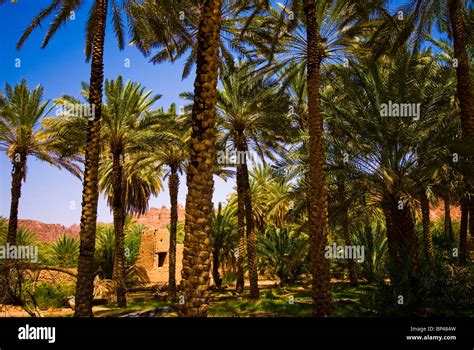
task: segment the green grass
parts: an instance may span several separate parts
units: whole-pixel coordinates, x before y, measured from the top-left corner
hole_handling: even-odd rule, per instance
[[[361,317],[368,316],[375,316],[376,312],[367,307],[372,304],[372,298],[377,289],[372,285],[361,285],[354,287],[346,284],[332,285],[333,298],[335,303],[333,316],[342,317],[346,317],[357,316]]]
[[[293,292],[293,291],[281,288],[269,290],[262,290],[260,300],[252,300],[248,299],[244,296],[240,297],[231,294],[233,292],[226,292],[216,293],[211,300],[209,314],[212,317],[269,317],[277,317],[286,316],[301,317],[310,316],[311,312],[311,300],[305,296]]]
[[[46,310],[50,308],[58,308],[67,307],[67,297],[75,294],[75,286],[63,285],[56,285],[44,283],[39,285],[36,289],[35,298],[38,306],[40,310]]]
[[[210,317],[311,317],[312,305],[311,292],[308,287],[298,286],[291,286],[289,287],[281,287],[261,290],[260,300],[255,301],[244,297],[238,297],[234,295],[230,291],[217,293],[214,294],[210,304]],[[372,316],[376,313],[366,307],[370,298],[374,287],[370,286],[365,286],[353,287],[345,285],[333,285],[334,310],[333,315],[337,317],[360,316]]]
[[[311,317],[312,303],[310,287],[301,285],[294,286],[265,288],[260,289],[260,300],[250,300],[247,295],[237,296],[231,291],[214,292],[211,296],[209,313],[209,317]],[[333,316],[339,317],[362,316],[374,316],[375,312],[368,308],[375,287],[370,285],[362,285],[355,288],[345,284],[332,285],[333,292],[334,306]],[[103,305],[94,313],[96,317],[115,317],[139,311],[145,311],[158,309],[169,306],[176,306],[176,303],[167,301],[164,296],[158,297],[141,293],[129,295],[129,300],[127,308],[118,308],[115,303]],[[175,311],[165,315],[169,317],[177,316]]]

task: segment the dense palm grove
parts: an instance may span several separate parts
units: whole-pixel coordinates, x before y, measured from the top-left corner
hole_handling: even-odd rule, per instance
[[[19,50],[36,28],[53,15],[42,45],[46,47],[57,31],[80,6],[92,6],[86,25],[85,53],[91,67],[89,82],[83,82],[81,96],[59,96],[53,101],[45,101],[43,87],[29,88],[26,80],[5,86],[0,102],[0,146],[12,163],[10,217],[1,223],[3,242],[13,245],[35,241],[32,233],[18,228],[18,209],[29,158],[35,157],[81,178],[83,187],[80,240],[65,236],[53,244],[42,244],[39,264],[58,268],[77,267],[74,316],[91,316],[97,278],[112,280],[118,308],[127,308],[127,294],[139,280],[133,270],[142,232],[147,228],[133,223],[133,217],[147,212],[150,197],[158,195],[167,179],[171,204],[168,299],[181,316],[208,316],[210,303],[216,294],[231,288],[235,298],[249,298],[251,304],[264,297],[259,280],[274,280],[280,287],[299,286],[309,293],[312,316],[331,316],[341,302],[335,294],[344,282],[366,294],[365,305],[380,315],[473,315],[474,311],[474,242],[474,112],[471,80],[474,16],[472,1],[456,0],[412,0],[395,7],[387,1],[321,0],[264,1],[212,0],[193,1],[105,0],[86,1],[54,0],[33,20],[17,43]],[[104,78],[104,36],[108,23],[113,26],[120,49],[129,41],[151,60],[150,66],[186,56],[183,78],[195,67],[194,91],[181,94],[189,105],[156,110],[155,103],[160,97],[137,82],[123,80],[121,76]],[[212,202],[215,176],[235,180],[235,190],[225,204]],[[113,226],[97,226],[97,205],[100,192],[106,196],[113,215]],[[186,218],[178,223],[177,207],[179,183],[181,174],[186,174]],[[176,284],[176,244],[184,240],[182,283]],[[350,246],[364,249],[361,257],[343,256]],[[430,207],[444,207],[444,216],[432,220]],[[1,287],[4,294],[16,295],[5,276]],[[453,206],[461,208],[459,222],[449,214]],[[12,265],[7,262],[2,267],[6,276],[14,275]]]

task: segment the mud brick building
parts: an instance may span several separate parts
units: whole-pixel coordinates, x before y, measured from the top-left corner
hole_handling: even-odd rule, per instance
[[[142,236],[139,255],[137,262],[137,266],[145,269],[147,273],[150,283],[167,283],[169,270],[169,232],[166,226],[170,221],[170,209],[164,206],[160,208],[151,208],[148,212],[141,216],[136,218],[136,222],[146,225],[148,229]],[[182,262],[183,250],[183,244],[177,244],[176,261],[176,279],[178,283],[181,279]],[[184,220],[184,206],[178,205],[178,220]]]

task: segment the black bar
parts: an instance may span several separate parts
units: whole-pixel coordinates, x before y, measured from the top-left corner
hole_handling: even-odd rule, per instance
[[[342,346],[352,349],[361,345],[365,348],[385,349],[394,346],[402,348],[421,348],[474,349],[474,320],[470,318],[328,318],[321,319],[311,318],[208,318],[204,319],[170,318],[100,318],[90,319],[68,318],[2,318],[0,322],[0,350],[35,348],[63,349],[65,345],[87,347],[98,344],[115,344],[124,345],[129,344],[128,348],[133,350],[145,347],[149,344],[158,344],[163,337],[174,337],[178,343],[187,342],[192,346],[197,344],[195,339],[202,336],[214,338],[224,336],[238,338],[246,336],[270,337],[274,340],[284,337],[321,339],[321,343],[338,344],[328,349],[338,349]],[[55,327],[55,341],[52,345],[46,340],[18,340],[19,328],[28,325],[32,327]],[[456,340],[407,340],[407,336],[456,336]],[[234,346],[232,340],[226,340],[222,347]],[[455,327],[455,330],[436,330],[436,327]],[[303,343],[296,342],[294,346],[303,347]],[[418,332],[422,328],[426,330],[422,333]],[[433,327],[430,332],[428,327]]]

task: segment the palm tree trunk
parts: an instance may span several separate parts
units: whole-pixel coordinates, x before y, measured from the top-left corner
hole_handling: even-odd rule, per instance
[[[474,260],[474,201],[471,200],[470,205],[469,203],[468,220],[469,240],[468,246],[469,252],[468,251],[468,256],[471,261]]]
[[[220,290],[222,285],[222,278],[220,277],[219,268],[220,263],[219,258],[219,253],[218,249],[215,249],[213,252],[213,261],[212,265],[213,271],[213,279],[217,290]]]
[[[452,32],[454,51],[454,56],[458,61],[458,65],[456,69],[457,83],[457,88],[456,92],[459,103],[461,121],[462,137],[474,140],[474,107],[472,103],[473,99],[472,89],[470,77],[470,64],[467,49],[468,45],[466,41],[467,37],[466,27],[463,16],[463,2],[460,0],[448,0],[448,12],[450,24]],[[473,204],[473,199],[466,199],[468,203],[465,203],[466,219],[467,220],[469,206]],[[460,260],[465,262],[467,258],[467,246],[465,251],[460,251]],[[466,231],[468,224],[466,221]],[[467,244],[467,236],[466,238],[466,246]]]
[[[93,40],[89,102],[95,109],[95,115],[93,120],[89,120],[87,134],[87,144],[85,154],[85,165],[82,200],[82,209],[80,225],[80,252],[78,260],[78,275],[76,287],[75,312],[75,317],[92,317],[94,269],[94,263],[98,193],[98,176],[100,145],[100,121],[102,108],[103,76],[103,59],[104,43],[107,15],[108,0],[96,0],[97,7],[96,22]]]
[[[418,257],[419,248],[413,219],[410,208],[405,206],[403,209],[399,209],[396,201],[392,198],[386,200],[383,206],[383,210],[386,222],[387,237],[388,245],[388,250],[390,258],[390,274],[392,285],[396,288],[405,288],[404,282],[408,283],[407,287],[414,291],[418,288],[419,278],[419,262]]]
[[[176,249],[178,214],[178,198],[179,184],[178,169],[176,165],[171,165],[170,170],[169,182],[170,202],[171,209],[170,216],[170,230],[169,253],[169,280],[168,299],[173,301],[176,297]]]
[[[330,281],[330,269],[329,262],[325,257],[325,249],[328,239],[327,192],[324,170],[325,155],[324,150],[323,117],[320,110],[320,69],[322,57],[320,46],[319,26],[317,20],[315,0],[303,0],[304,10],[307,22],[307,78],[308,100],[309,144],[309,163],[310,167],[309,180],[309,226],[311,255],[312,277],[313,316],[321,317],[331,315],[332,303]]]
[[[257,256],[256,252],[257,248],[257,237],[254,225],[251,192],[249,178],[248,168],[245,162],[242,167],[243,169],[243,179],[245,191],[244,192],[245,207],[246,227],[246,231],[247,253],[249,268],[250,296],[251,299],[259,299],[258,278]]]
[[[115,251],[113,273],[113,281],[115,282],[117,303],[118,307],[126,307],[127,305],[126,297],[125,274],[124,238],[125,210],[123,200],[124,199],[123,186],[123,168],[121,162],[121,152],[117,152],[113,154],[112,184],[113,188],[113,193],[112,204],[114,225],[115,239]]]
[[[472,90],[469,65],[469,57],[467,52],[466,29],[463,17],[463,6],[461,0],[448,0],[448,8],[450,24],[453,37],[454,55],[458,62],[456,71],[457,79],[457,96],[459,100],[459,104],[461,117],[461,124],[462,132],[464,137],[474,137],[474,112]]]
[[[247,255],[249,267],[250,297],[252,299],[259,299],[258,278],[258,271],[256,249],[257,251],[257,238],[253,216],[252,201],[249,175],[246,157],[244,157],[244,161],[239,157],[238,171],[239,183],[242,188],[240,194],[241,194],[243,203],[239,203],[244,206],[247,250]],[[236,130],[236,146],[238,155],[247,154],[248,148],[245,137],[244,130]],[[237,201],[241,201],[239,197]]]
[[[473,239],[474,239],[474,203],[471,201],[469,208],[469,214],[468,212],[469,221],[468,219],[469,224],[469,228],[470,238]]]
[[[445,213],[444,222],[444,234],[451,239],[453,239],[453,233],[451,216],[450,209],[450,200],[449,195],[445,195],[443,198],[444,204],[444,215]]]
[[[424,189],[420,193],[420,198],[422,217],[423,236],[424,244],[424,252],[427,257],[432,258],[433,254],[432,235],[430,227],[430,213],[429,200]]]
[[[245,242],[246,244],[245,235],[245,187],[243,173],[243,165],[239,163],[236,165],[237,171],[236,178],[237,186],[237,207],[238,229],[238,250],[236,255],[237,263],[237,271],[236,292],[240,294],[244,292],[244,262]]]
[[[7,239],[7,243],[11,245],[16,245],[18,224],[18,212],[19,202],[21,195],[21,191],[22,181],[24,177],[24,173],[26,166],[26,152],[19,152],[13,156],[12,163],[12,172],[11,195],[11,200],[10,215],[8,224]],[[19,159],[16,159],[18,155]]]
[[[466,199],[461,199],[461,204],[460,202],[461,210],[460,230],[459,237],[459,263],[463,265],[467,262],[467,242],[468,220],[468,204]]]
[[[182,282],[184,298],[179,310],[179,316],[206,317],[208,312],[210,257],[210,241],[212,218],[212,199],[214,183],[213,179],[215,158],[217,85],[219,62],[219,48],[222,0],[201,0],[200,5],[200,20],[197,37],[198,43],[196,65],[197,65],[192,116],[192,131],[191,138],[190,159],[187,171],[187,186],[188,190],[186,202],[185,237],[185,244],[183,258]]]
[[[10,215],[6,240],[6,243],[12,246],[17,245],[18,212],[19,202],[21,195],[21,191],[22,181],[24,177],[24,172],[26,168],[26,152],[20,152],[14,154],[12,161],[12,174],[11,197],[11,202]],[[7,304],[14,301],[10,291],[10,284],[11,282],[9,276],[12,270],[6,266],[0,277],[0,304]],[[4,262],[8,264],[8,260]]]

